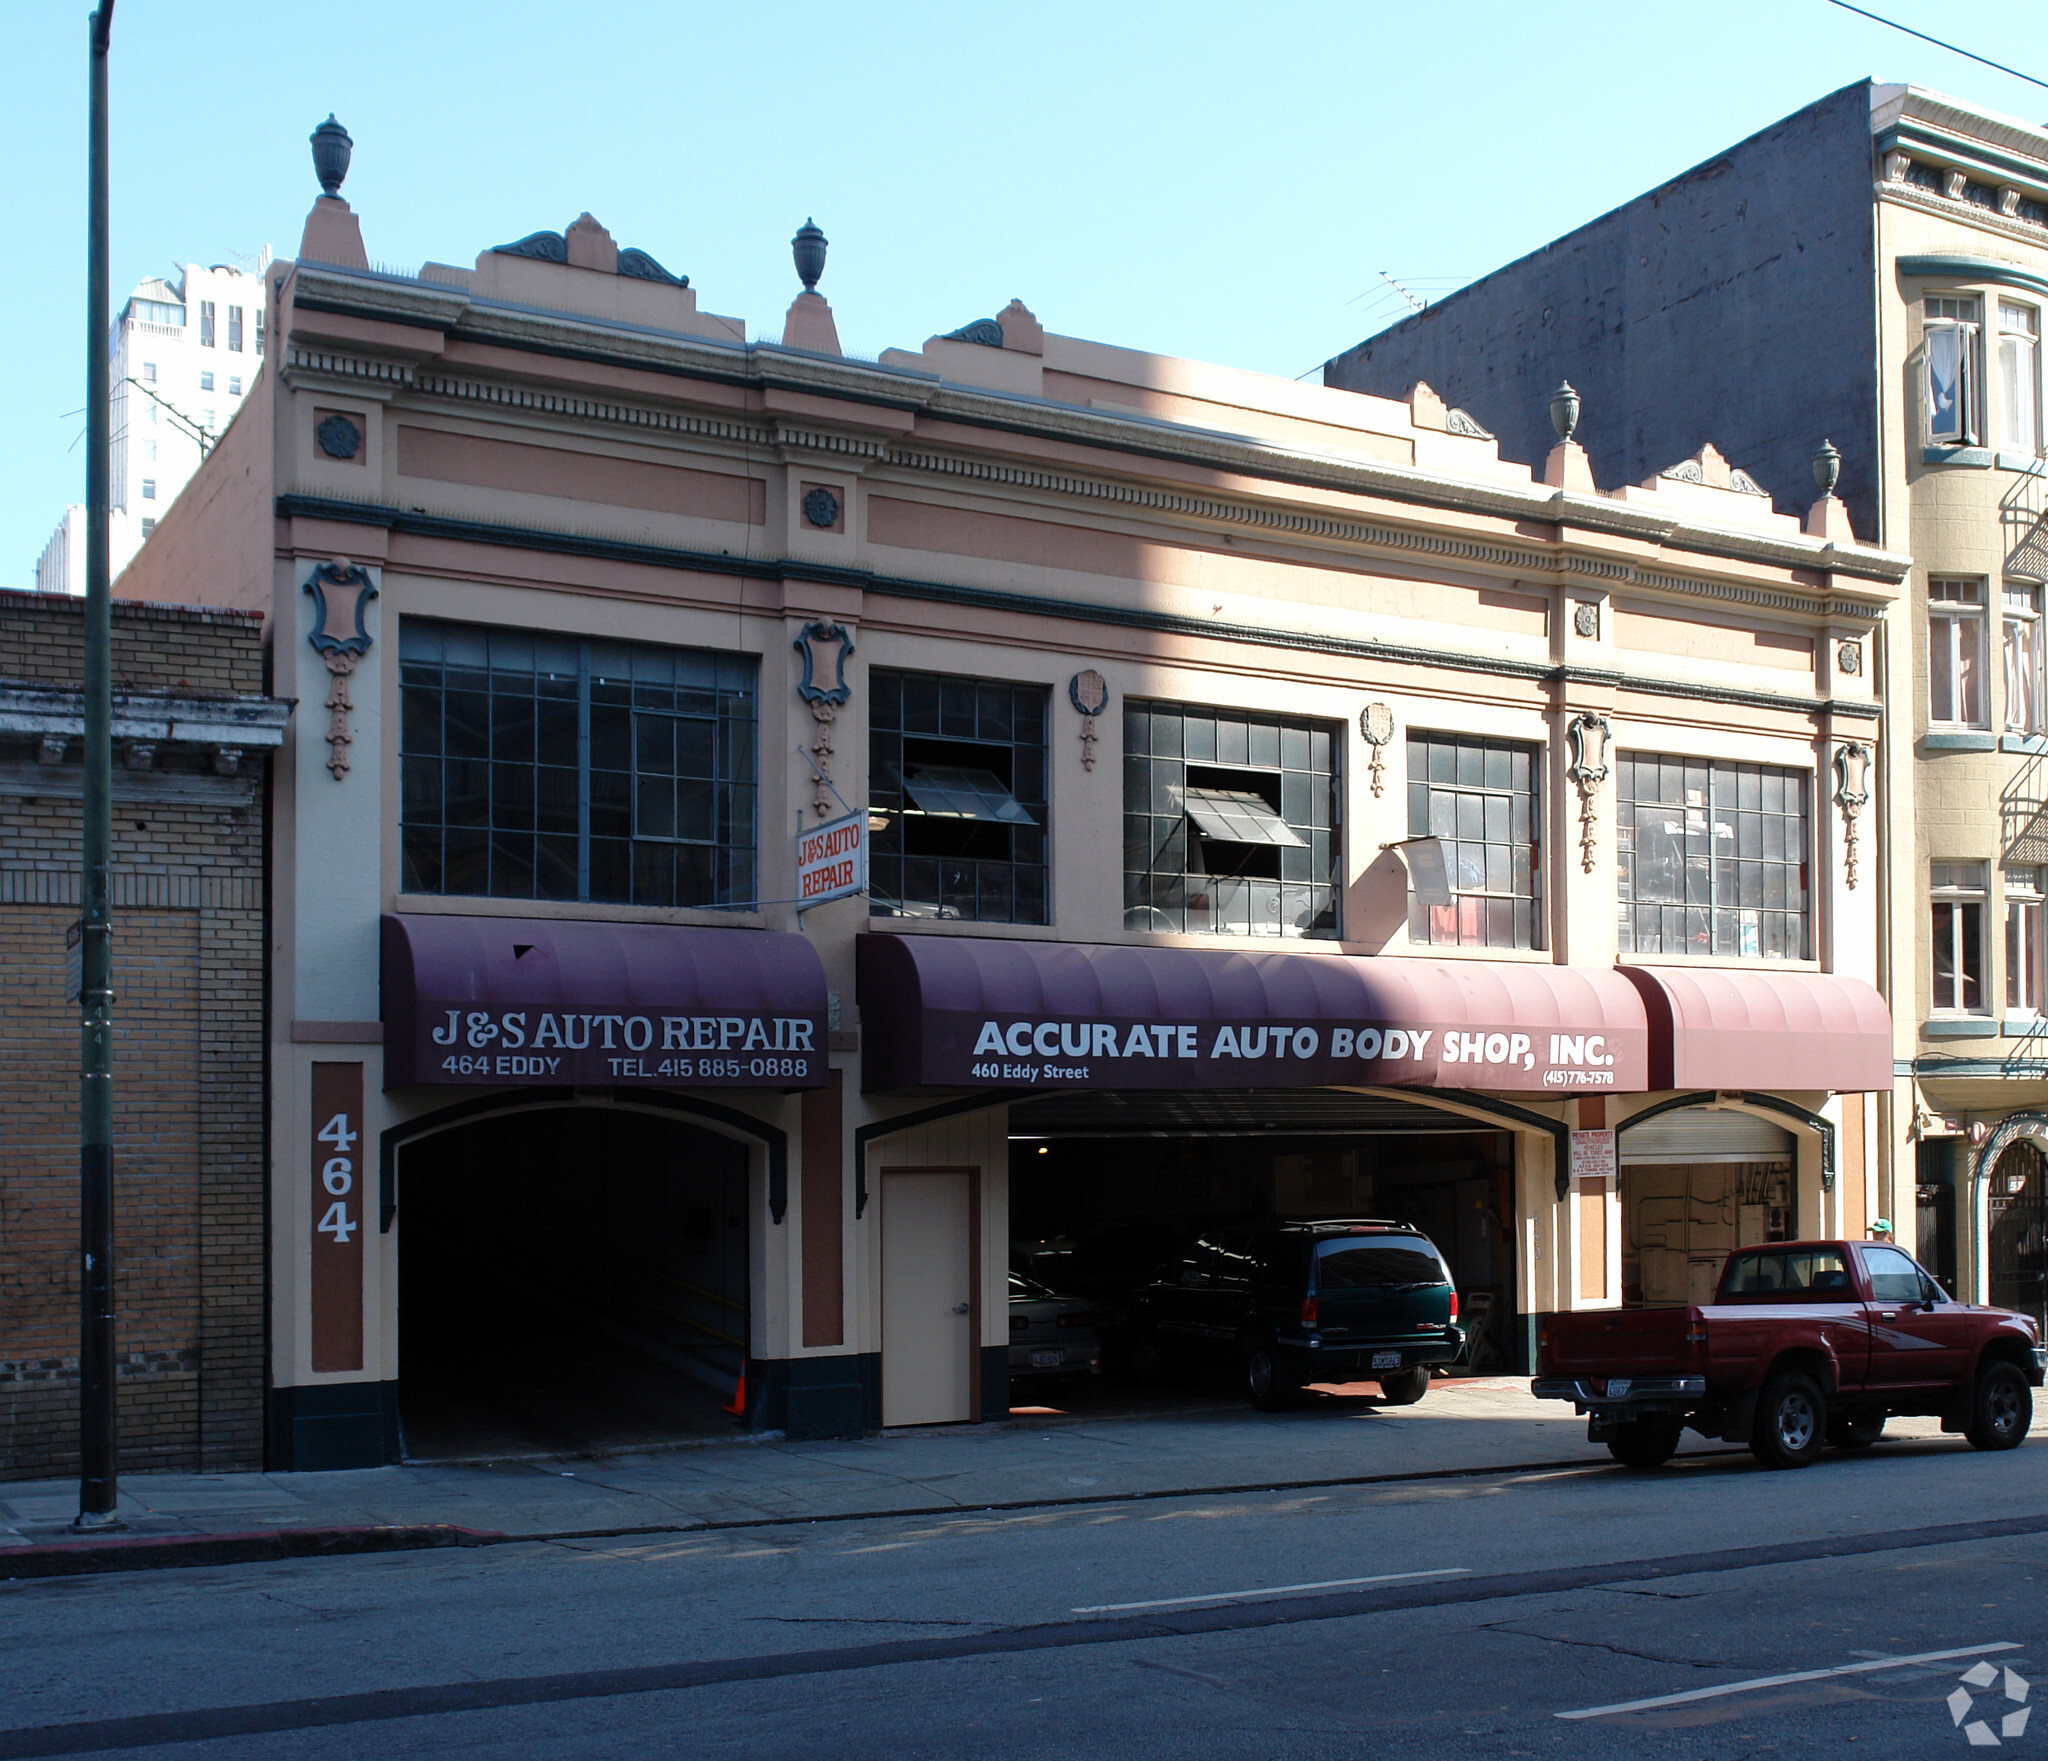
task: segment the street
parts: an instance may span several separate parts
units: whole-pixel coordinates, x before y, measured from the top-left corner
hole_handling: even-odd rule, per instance
[[[691,1755],[775,1751],[813,1756],[1374,1756],[1415,1748],[1442,1755],[1931,1755],[1973,1746],[1945,1702],[1980,1659],[1994,1666],[1964,1717],[1995,1735],[2048,1648],[2038,1586],[2048,1562],[2048,1446],[1991,1456],[1921,1434],[1795,1473],[1763,1473],[1746,1454],[1695,1445],[1665,1471],[1633,1476],[1588,1449],[1583,1465],[1382,1483],[913,1517],[773,1524],[702,1532],[0,1584],[0,1757],[145,1750],[167,1756]],[[1276,1480],[1285,1476],[1286,1429],[1345,1422],[1311,1411],[1274,1433]],[[1028,1452],[1048,1436],[1021,1430],[1004,1444]],[[2048,1741],[2019,1728],[2000,1747]]]

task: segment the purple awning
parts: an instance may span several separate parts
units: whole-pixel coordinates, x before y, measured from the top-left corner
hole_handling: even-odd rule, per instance
[[[865,1089],[1088,1087],[1110,1089],[1408,1086],[1551,1094],[1641,1092],[1646,1088],[1648,1033],[1641,1000],[1619,973],[1542,964],[1363,957],[1337,953],[1112,945],[869,933],[857,938]]]
[[[1650,1027],[1650,1085],[1657,1089],[1689,1089],[1860,1092],[1882,1091],[1892,1086],[1892,1024],[1884,1001],[1870,985],[1854,978],[1821,972],[1631,966],[1621,969],[1641,994]]]
[[[723,928],[454,915],[386,915],[382,921],[382,988],[387,1090],[419,1084],[808,1088],[826,1083],[826,999],[824,967],[811,943],[799,934]]]

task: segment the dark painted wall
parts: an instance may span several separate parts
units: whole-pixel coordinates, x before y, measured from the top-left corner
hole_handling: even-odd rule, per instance
[[[1642,481],[1711,443],[1771,492],[1780,512],[1802,511],[1814,498],[1809,460],[1824,437],[1843,452],[1841,488],[1859,537],[1875,538],[1875,308],[1868,83],[1857,83],[1811,105],[1692,170],[1326,363],[1325,384],[1399,399],[1420,378],[1499,436],[1503,457],[1539,468],[1555,439],[1546,405],[1559,380],[1568,378],[1584,398],[1578,440],[1587,447],[1601,488]]]

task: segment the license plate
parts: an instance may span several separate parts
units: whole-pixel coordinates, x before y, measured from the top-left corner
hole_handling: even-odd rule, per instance
[[[1373,1352],[1371,1363],[1372,1369],[1382,1369],[1399,1368],[1401,1364],[1401,1353],[1397,1350]]]
[[[1063,1352],[1056,1349],[1051,1350],[1034,1350],[1031,1354],[1031,1367],[1042,1369],[1059,1367],[1063,1360]]]
[[[1632,1386],[1632,1378],[1608,1378],[1606,1385],[1606,1393],[1609,1398],[1625,1398],[1629,1393]]]

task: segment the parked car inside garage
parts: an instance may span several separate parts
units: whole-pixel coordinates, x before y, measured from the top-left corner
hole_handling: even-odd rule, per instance
[[[1101,1373],[1102,1347],[1094,1310],[1086,1299],[1060,1294],[1036,1280],[1013,1270],[1009,1275],[1010,1340],[1009,1345],[1009,1375],[1012,1388],[1041,1386]]]
[[[1433,1366],[1451,1364],[1463,1351],[1456,1290],[1444,1259],[1428,1236],[1404,1223],[1375,1220],[1307,1222],[1208,1230],[1183,1253],[1172,1273],[1139,1292],[1131,1304],[1130,1345],[1133,1366],[1141,1372],[1176,1361],[1237,1368],[1251,1402],[1262,1410],[1282,1409],[1309,1383],[1374,1378],[1391,1404],[1409,1404],[1423,1398]]]

